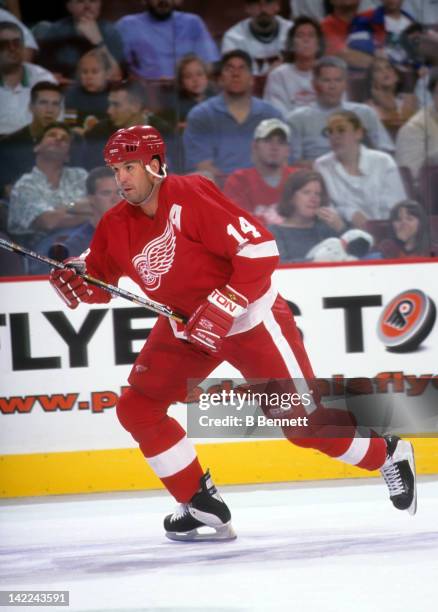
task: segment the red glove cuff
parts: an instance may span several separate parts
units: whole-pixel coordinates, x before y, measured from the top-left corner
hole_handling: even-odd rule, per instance
[[[204,351],[214,354],[218,352],[221,348],[223,339],[229,332],[233,324],[234,319],[244,313],[247,307],[248,303],[245,297],[235,291],[228,285],[221,289],[215,290],[208,296],[206,301],[198,307],[194,313],[190,318],[186,326],[186,333],[188,340],[200,346]]]

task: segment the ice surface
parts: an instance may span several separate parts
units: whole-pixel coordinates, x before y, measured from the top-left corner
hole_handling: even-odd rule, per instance
[[[404,612],[420,612],[438,609],[438,481],[428,479],[419,482],[419,510],[414,518],[393,508],[382,482],[359,481],[310,486],[293,483],[275,486],[223,488],[222,492],[233,512],[233,523],[239,537],[236,541],[217,543],[177,543],[168,541],[163,535],[162,518],[174,508],[172,500],[164,492],[52,498],[23,501],[4,501],[0,506],[1,589],[57,589],[70,591],[70,607],[51,607],[46,610],[83,611],[192,611],[293,610],[297,612]],[[19,607],[12,610],[43,610],[35,607]]]

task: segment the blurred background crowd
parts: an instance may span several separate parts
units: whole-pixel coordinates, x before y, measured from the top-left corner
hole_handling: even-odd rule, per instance
[[[223,0],[217,3],[198,0],[67,0],[56,3],[33,3],[16,0],[0,0],[0,235],[52,257],[76,256],[87,248],[100,217],[120,199],[111,170],[103,166],[102,147],[116,129],[147,123],[159,129],[166,140],[169,169],[175,173],[201,173],[210,178],[233,200],[270,228],[278,243],[282,262],[354,261],[360,259],[431,257],[438,255],[438,0]],[[48,268],[2,251],[0,255],[1,275],[45,274]]]

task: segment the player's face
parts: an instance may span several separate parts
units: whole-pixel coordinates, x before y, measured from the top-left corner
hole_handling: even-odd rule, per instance
[[[292,203],[294,215],[302,219],[310,220],[315,218],[318,211],[321,205],[322,195],[322,189],[319,181],[310,181],[294,194]]]
[[[349,153],[355,153],[363,137],[363,131],[354,127],[351,122],[341,116],[335,116],[329,119],[327,129],[327,133],[330,143],[331,148],[336,155],[346,155]]]
[[[108,105],[107,112],[112,122],[117,128],[128,127],[131,125],[131,120],[141,111],[139,103],[132,100],[126,91],[116,91],[110,93],[108,99]]]
[[[202,64],[195,60],[194,61],[187,63],[182,70],[182,84],[184,91],[185,91],[193,95],[200,95],[206,90],[208,83],[208,78],[205,70]]]
[[[99,17],[101,9],[101,0],[70,0],[67,3],[67,9],[70,13],[75,21],[83,19],[90,19],[95,20]]]
[[[223,88],[226,93],[230,95],[242,95],[252,91],[253,83],[253,77],[250,69],[244,60],[238,57],[233,57],[222,68],[220,80]]]
[[[273,133],[273,134],[263,139],[258,139],[254,144],[254,150],[255,158],[264,165],[265,165],[271,168],[278,168],[286,164],[288,159],[289,149],[288,143],[284,135],[280,133]]]
[[[113,177],[104,177],[96,180],[95,193],[91,196],[93,211],[98,220],[102,217],[104,213],[117,203],[120,199],[120,197],[116,181]]]
[[[149,195],[154,184],[152,179],[145,169],[144,164],[140,161],[128,161],[111,165],[118,188],[122,191],[123,196],[132,204],[141,204]]]
[[[61,112],[62,100],[61,94],[55,91],[39,91],[35,103],[31,104],[31,111],[33,115],[34,122],[43,127],[46,127],[57,120]]]
[[[415,216],[408,212],[407,208],[400,208],[398,212],[397,218],[393,222],[393,226],[395,234],[398,239],[404,243],[414,240],[419,230],[419,219]]]
[[[86,91],[93,93],[103,91],[107,84],[107,73],[103,64],[95,55],[86,55],[81,60],[79,64],[78,73],[79,79],[82,86]]]
[[[336,106],[340,103],[346,87],[346,80],[344,72],[342,69],[330,66],[321,68],[320,72],[318,77],[314,79],[314,85],[317,92],[319,101],[326,106]]]
[[[314,27],[310,24],[302,24],[296,31],[294,37],[293,49],[296,57],[309,58],[313,58],[317,56],[319,44],[317,33]]]

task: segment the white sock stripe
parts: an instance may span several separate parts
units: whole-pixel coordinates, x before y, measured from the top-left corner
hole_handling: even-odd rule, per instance
[[[165,478],[173,475],[179,472],[192,463],[196,456],[196,452],[192,443],[188,439],[186,435],[180,440],[175,445],[159,454],[151,457],[146,458],[149,464],[159,478]]]
[[[311,393],[304,376],[303,372],[295,355],[291,347],[283,334],[280,326],[276,320],[271,310],[264,319],[263,323],[265,327],[272,339],[281,356],[291,378],[294,382],[297,391],[300,395]],[[308,406],[303,406],[308,415],[315,411],[317,407],[312,398]]]
[[[370,444],[370,438],[359,436],[357,430],[355,436],[352,440],[350,446],[344,454],[335,458],[341,461],[352,465],[356,465],[362,461],[366,454],[369,448]]]
[[[258,244],[248,244],[242,248],[237,252],[237,256],[249,258],[259,258],[270,257],[279,255],[278,248],[274,239],[270,241],[266,241]]]

